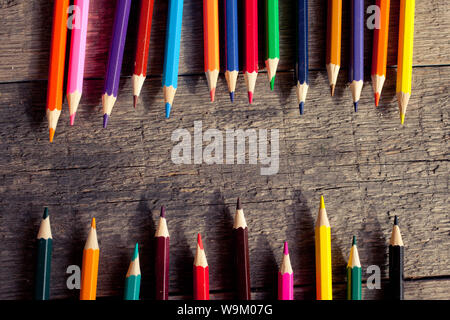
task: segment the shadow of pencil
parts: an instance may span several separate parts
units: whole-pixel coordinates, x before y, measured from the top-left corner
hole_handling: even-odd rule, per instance
[[[192,298],[193,294],[192,287],[193,289],[193,265],[194,257],[189,244],[195,241],[195,239],[187,239],[182,229],[178,228],[174,230],[177,237],[171,237],[171,242],[170,246],[176,246],[178,256],[176,257],[170,256],[171,265],[170,272],[170,279],[177,279],[175,286],[175,281],[172,281],[169,286],[169,293],[173,293],[182,291],[184,294],[186,291],[186,296]],[[176,243],[175,240],[172,244],[172,239],[176,240]]]
[[[278,265],[274,255],[267,240],[267,235],[262,234],[257,237],[257,241],[256,252],[252,252],[252,255],[258,257],[259,261],[258,264],[263,269],[259,270],[251,270],[251,275],[257,273],[263,273],[261,287],[268,291],[268,295],[265,299],[271,300],[275,300],[279,297],[277,296],[278,282]],[[282,254],[282,246],[280,246],[280,251]],[[255,276],[251,277],[255,279]]]

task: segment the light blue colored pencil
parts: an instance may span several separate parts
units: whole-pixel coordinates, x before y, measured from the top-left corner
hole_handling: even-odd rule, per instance
[[[170,113],[172,106],[174,97],[177,89],[178,71],[179,66],[180,46],[182,24],[183,6],[183,0],[169,0],[168,13],[166,32],[165,54],[164,58],[163,77],[163,89],[165,104],[166,118],[170,118]]]
[[[125,284],[124,296],[124,300],[139,300],[140,287],[141,281],[141,274],[139,261],[138,246],[138,242],[136,244],[132,260],[129,267],[126,277]]]

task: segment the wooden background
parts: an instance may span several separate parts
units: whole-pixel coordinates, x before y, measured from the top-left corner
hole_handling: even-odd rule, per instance
[[[450,299],[449,141],[450,5],[446,0],[416,1],[413,90],[404,126],[400,126],[395,91],[399,0],[392,1],[387,79],[378,110],[374,107],[370,76],[372,31],[366,29],[366,80],[358,113],[353,112],[350,91],[346,85],[349,41],[349,2],[344,0],[343,47],[343,66],[334,98],[330,98],[325,64],[326,0],[310,0],[310,88],[304,116],[299,117],[294,88],[295,1],[280,1],[281,59],[274,92],[270,91],[264,69],[259,76],[253,105],[248,105],[243,75],[239,77],[235,104],[230,104],[223,74],[219,80],[215,103],[210,103],[203,67],[202,0],[185,0],[182,36],[179,86],[170,120],[165,120],[161,83],[167,2],[156,0],[149,61],[149,78],[144,85],[141,102],[135,112],[132,107],[131,78],[139,0],[133,2],[119,96],[107,130],[102,129],[101,97],[115,1],[91,0],[84,93],[75,126],[70,128],[68,110],[65,102],[53,145],[49,144],[45,105],[53,1],[23,0],[0,0],[0,227],[0,299],[31,299],[35,264],[35,240],[44,206],[49,206],[54,243],[51,281],[51,299],[77,299],[80,292],[66,288],[66,267],[80,264],[91,217],[96,216],[101,253],[97,297],[122,299],[124,279],[135,242],[139,241],[142,275],[142,298],[153,299],[153,236],[160,206],[166,205],[171,238],[170,299],[190,298],[192,294],[192,267],[197,232],[202,232],[210,269],[212,299],[232,298],[231,230],[236,198],[241,197],[248,224],[253,298],[263,299],[276,298],[276,276],[284,239],[289,241],[295,278],[295,299],[314,299],[314,227],[320,195],[324,194],[332,231],[334,297],[345,298],[345,269],[353,233],[357,236],[364,277],[368,265],[381,266],[382,290],[363,289],[363,299],[382,299],[385,295],[388,265],[387,247],[394,215],[399,215],[406,250],[405,267],[405,298],[410,299]],[[172,132],[180,127],[191,131],[196,120],[202,120],[204,129],[215,128],[220,130],[258,128],[280,130],[280,171],[274,176],[261,176],[256,165],[174,165],[170,160]],[[261,38],[260,47],[262,69],[264,44]],[[264,10],[261,2],[261,23]]]

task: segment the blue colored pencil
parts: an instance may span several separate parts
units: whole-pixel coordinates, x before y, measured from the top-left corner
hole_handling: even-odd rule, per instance
[[[231,101],[234,102],[234,97],[236,85],[237,80],[239,71],[239,53],[238,30],[238,5],[237,0],[224,0],[225,10],[225,34],[226,44],[225,48],[226,70],[225,75],[227,82]]]
[[[166,118],[170,118],[170,113],[177,87],[178,73],[179,64],[180,46],[182,24],[183,6],[183,0],[169,0],[166,34],[165,51],[163,73],[163,89],[165,104]]]
[[[297,63],[296,67],[297,77],[297,95],[300,112],[301,116],[304,111],[304,106],[309,85],[309,73],[308,36],[308,0],[298,0],[297,31]]]
[[[352,13],[352,25],[351,34],[352,38],[351,43],[351,55],[349,73],[350,88],[352,93],[354,108],[355,112],[357,112],[364,79],[364,0],[352,0],[351,15]]]

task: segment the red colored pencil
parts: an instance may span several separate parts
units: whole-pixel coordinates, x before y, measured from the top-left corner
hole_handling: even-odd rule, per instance
[[[258,71],[258,0],[246,0],[244,3],[244,48],[245,52],[244,61],[244,73],[245,81],[247,86],[249,101],[250,105],[253,101],[253,97]]]
[[[161,213],[158,228],[155,234],[156,250],[155,266],[156,284],[156,300],[168,300],[169,286],[169,251],[170,237],[168,231],[165,215],[165,208],[161,207]]]
[[[197,238],[197,250],[194,262],[193,272],[194,288],[194,300],[209,300],[209,269],[204,249],[200,232]]]
[[[148,59],[150,38],[151,34],[152,19],[154,4],[154,0],[142,0],[141,5],[137,43],[135,62],[135,66],[134,73],[132,79],[133,84],[134,104],[134,108],[135,108],[143,85],[146,78],[147,73]]]

